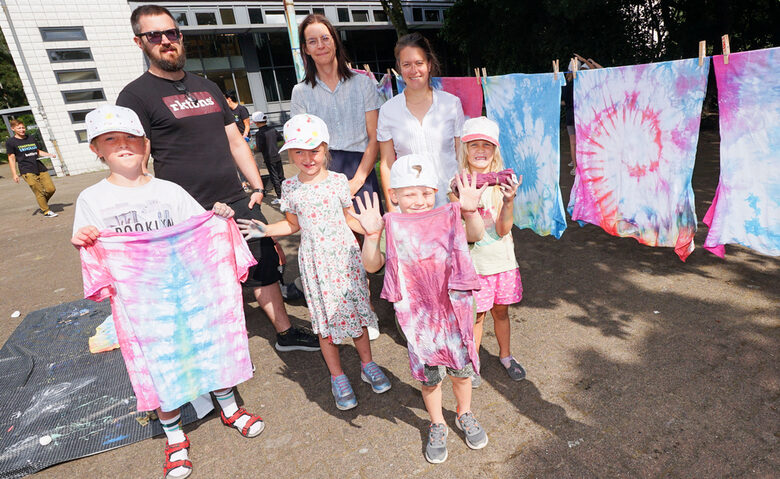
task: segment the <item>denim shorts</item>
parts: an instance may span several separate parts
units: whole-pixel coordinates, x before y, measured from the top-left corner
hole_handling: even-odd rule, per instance
[[[474,375],[474,371],[472,363],[468,363],[464,368],[455,370],[445,366],[432,366],[424,365],[424,372],[426,380],[421,383],[426,386],[435,386],[443,381],[445,374],[449,375],[453,377],[462,378],[470,377]]]

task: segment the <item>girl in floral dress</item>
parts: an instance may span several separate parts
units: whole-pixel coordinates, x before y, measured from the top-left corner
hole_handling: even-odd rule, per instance
[[[325,123],[315,115],[301,114],[293,117],[284,126],[285,143],[280,151],[287,150],[290,159],[300,171],[298,175],[283,181],[282,188],[281,210],[286,213],[286,219],[267,226],[257,221],[238,220],[246,238],[267,236],[278,237],[302,231],[299,252],[299,264],[304,292],[310,312],[313,331],[318,334],[322,353],[331,375],[331,385],[337,408],[347,410],[357,406],[357,401],[348,379],[342,370],[338,346],[347,338],[352,338],[361,360],[361,379],[370,384],[375,393],[382,393],[390,389],[390,382],[373,360],[366,327],[377,327],[377,318],[370,306],[370,298],[365,270],[362,264],[360,248],[352,231],[363,234],[363,230],[358,221],[346,213],[353,207],[347,178],[342,174],[327,170],[329,134]]]

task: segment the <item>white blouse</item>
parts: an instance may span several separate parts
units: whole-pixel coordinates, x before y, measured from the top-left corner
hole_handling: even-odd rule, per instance
[[[454,140],[460,137],[464,121],[464,115],[460,99],[452,94],[434,89],[432,103],[421,124],[407,108],[405,96],[403,92],[382,105],[379,112],[377,134],[378,142],[392,140],[397,158],[411,153],[427,155],[435,164],[439,182],[435,207],[442,206],[448,202],[446,195],[449,183],[457,172],[457,159]]]

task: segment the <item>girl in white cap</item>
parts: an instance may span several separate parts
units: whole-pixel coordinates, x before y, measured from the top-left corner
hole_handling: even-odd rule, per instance
[[[291,118],[284,126],[285,143],[280,151],[287,150],[290,159],[299,170],[298,175],[283,181],[280,207],[287,219],[267,226],[257,221],[237,220],[246,238],[269,236],[276,237],[302,232],[299,250],[299,265],[304,292],[310,312],[313,331],[318,335],[322,353],[330,372],[332,391],[338,409],[347,410],[357,406],[357,400],[347,377],[342,369],[338,347],[345,339],[352,338],[361,360],[361,379],[370,384],[375,393],[384,393],[392,387],[386,376],[373,360],[367,329],[368,325],[377,328],[377,318],[371,307],[366,273],[361,260],[360,248],[352,232],[365,234],[359,222],[346,213],[353,209],[349,183],[344,174],[327,170],[329,133],[324,121],[314,115],[300,114]]]
[[[91,149],[110,169],[108,177],[81,192],[76,203],[72,242],[77,248],[93,246],[104,230],[122,233],[148,232],[181,224],[193,216],[206,212],[202,206],[179,185],[144,174],[143,168],[150,154],[150,145],[137,114],[128,108],[112,105],[102,105],[86,115],[87,134]],[[157,318],[136,318],[113,314],[121,348],[140,411],[156,410],[167,439],[165,451],[164,479],[181,479],[190,475],[193,467],[188,454],[190,443],[181,426],[180,407],[162,408],[162,403],[171,396],[170,391],[162,389],[151,381],[152,373],[163,369],[178,371],[181,364],[173,349],[162,359],[154,361],[138,360],[142,340],[135,330],[159,327],[158,337],[161,343],[171,340],[166,328],[158,326]],[[232,387],[212,391],[222,411],[221,417],[224,424],[237,428],[244,437],[255,437],[263,431],[264,424],[260,416],[252,415],[237,406]],[[235,212],[226,204],[217,202],[213,207],[215,214],[229,219]],[[182,372],[176,376],[173,389],[180,383],[197,384],[190,373]],[[224,361],[225,357],[214,357],[215,362]],[[90,271],[85,269],[85,279]]]
[[[525,370],[513,357],[510,351],[510,324],[507,307],[522,300],[522,285],[511,232],[513,224],[513,203],[519,183],[507,174],[507,180],[491,186],[482,194],[478,210],[484,221],[486,232],[480,241],[470,244],[472,260],[480,279],[481,289],[474,293],[477,313],[474,334],[477,351],[480,345],[487,312],[493,317],[496,338],[499,346],[499,359],[511,378],[517,382],[525,377]],[[484,116],[467,120],[464,124],[459,152],[459,170],[474,174],[500,173],[504,168],[499,149],[499,126]],[[473,388],[481,385],[481,377],[475,376],[472,382]],[[451,193],[450,200],[456,200],[455,195]]]

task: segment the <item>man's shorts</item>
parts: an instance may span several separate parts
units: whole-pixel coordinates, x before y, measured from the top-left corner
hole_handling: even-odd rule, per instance
[[[424,372],[426,380],[421,382],[425,386],[436,386],[443,381],[445,374],[449,375],[453,377],[462,378],[470,377],[474,375],[474,371],[472,363],[468,363],[464,368],[455,370],[445,366],[432,366],[424,365]]]
[[[283,276],[279,270],[280,260],[274,246],[274,241],[270,238],[251,239],[247,243],[254,258],[257,260],[258,264],[249,269],[247,280],[243,284],[244,287],[255,288],[270,285],[281,280]],[[262,213],[258,203],[251,210],[248,208],[249,198],[247,197],[227,204],[235,211],[234,219],[255,219],[267,224],[268,222]]]

